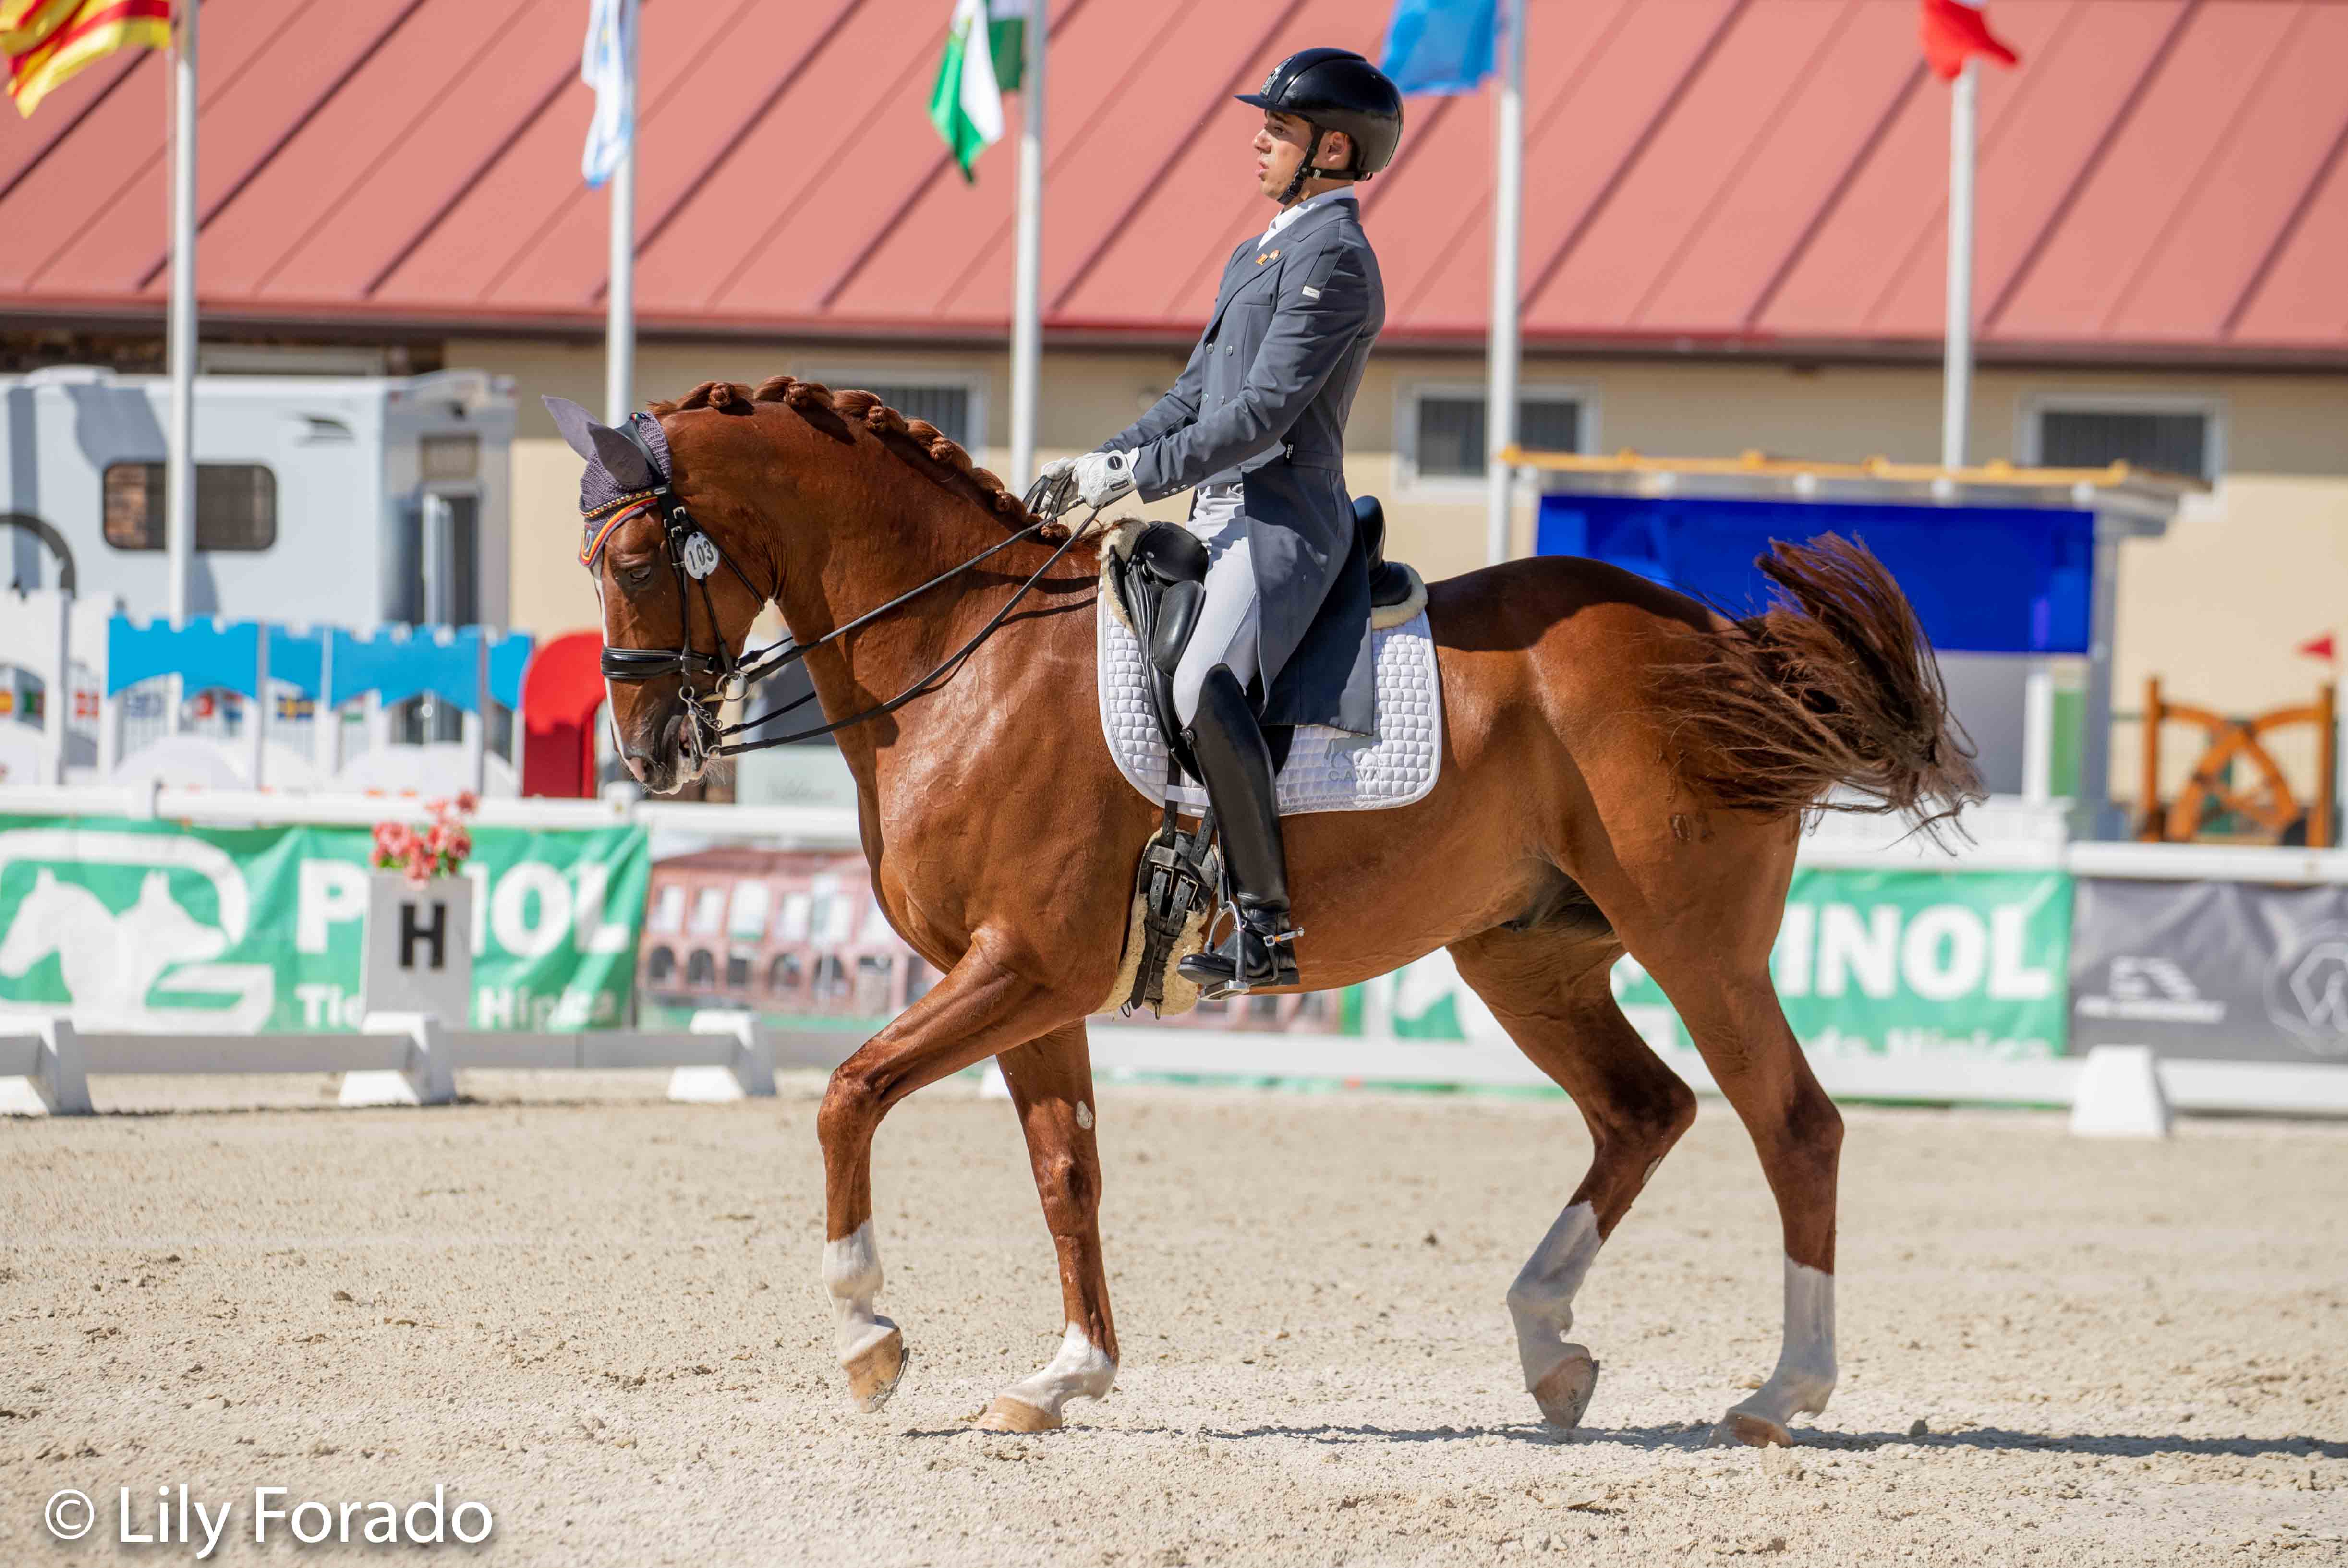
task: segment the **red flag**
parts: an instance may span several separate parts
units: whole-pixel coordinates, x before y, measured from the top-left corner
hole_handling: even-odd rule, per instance
[[[2297,654],[2331,662],[2336,658],[2333,634],[2328,632],[2300,645],[2294,650]]]
[[[22,115],[28,116],[47,93],[106,54],[134,46],[168,49],[171,41],[170,0],[0,0],[0,63],[5,63],[6,89]]]
[[[1955,79],[1970,56],[1981,54],[2007,67],[2019,64],[2016,53],[1988,30],[1982,0],[1921,0],[1921,38],[1926,57],[1935,73],[1946,81]]]

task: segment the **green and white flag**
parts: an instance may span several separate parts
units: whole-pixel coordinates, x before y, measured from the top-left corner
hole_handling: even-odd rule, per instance
[[[973,167],[979,153],[1004,135],[1001,94],[1019,88],[1023,71],[1025,26],[1031,0],[957,0],[946,44],[931,97],[929,116],[955,159],[966,181],[973,179]]]

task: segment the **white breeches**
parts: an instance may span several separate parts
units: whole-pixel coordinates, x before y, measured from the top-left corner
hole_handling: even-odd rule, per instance
[[[1186,728],[1193,723],[1203,682],[1216,665],[1227,665],[1244,688],[1260,671],[1260,603],[1247,527],[1239,515],[1241,492],[1239,485],[1201,486],[1189,528],[1208,548],[1210,562],[1200,616],[1171,681],[1177,720]]]

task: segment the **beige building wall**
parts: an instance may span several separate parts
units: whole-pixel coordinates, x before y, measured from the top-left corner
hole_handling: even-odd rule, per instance
[[[2243,713],[2309,699],[2324,669],[2290,650],[2325,630],[2348,631],[2348,376],[1987,369],[1975,378],[1969,458],[2031,462],[2035,410],[2060,399],[2209,411],[2219,478],[2211,495],[2192,500],[2164,540],[2130,542],[2123,552],[2116,669],[2115,791],[2128,798],[2137,789],[2137,711],[2147,674],[2158,673],[2176,697]],[[1718,456],[1757,449],[1778,456],[1930,461],[1938,458],[1941,379],[1935,366],[1795,366],[1700,361],[1529,358],[1524,386],[1573,395],[1581,402],[1584,450]],[[520,409],[513,469],[513,621],[543,635],[595,624],[594,597],[577,562],[577,466],[538,401],[551,392],[601,407],[601,346],[476,338],[449,341],[445,362],[513,377]],[[1385,353],[1373,358],[1349,428],[1349,485],[1387,502],[1391,553],[1439,578],[1484,564],[1484,500],[1480,481],[1420,478],[1415,468],[1413,409],[1423,392],[1481,391],[1481,357]],[[1009,375],[1004,353],[709,344],[642,346],[636,377],[643,397],[674,397],[705,378],[753,383],[780,372],[848,387],[910,377],[960,378],[972,388],[981,463],[1008,472]],[[1172,351],[1063,351],[1048,355],[1038,431],[1044,459],[1088,449],[1145,409],[1179,372],[1183,356]],[[1531,550],[1533,500],[1529,490],[1518,508],[1514,549]],[[2172,735],[2170,772],[2182,776],[2190,737]],[[1179,497],[1146,510],[1179,517]]]

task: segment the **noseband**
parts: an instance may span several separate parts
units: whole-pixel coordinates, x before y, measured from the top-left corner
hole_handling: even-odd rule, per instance
[[[592,572],[610,537],[626,520],[647,513],[661,520],[678,604],[681,640],[675,650],[602,646],[600,670],[608,682],[634,685],[675,673],[690,719],[685,738],[697,761],[822,737],[896,710],[951,676],[995,631],[1030,592],[1086,533],[1101,509],[1095,506],[1084,524],[1069,528],[1066,539],[969,642],[896,696],[851,716],[817,727],[747,740],[733,738],[781,717],[814,697],[813,691],[755,718],[727,727],[717,723],[716,707],[746,695],[751,686],[829,644],[974,568],[1015,542],[1042,534],[1054,522],[1035,521],[945,573],[805,645],[790,637],[735,658],[719,624],[707,582],[722,563],[762,603],[778,599],[779,588],[760,591],[676,496],[633,416],[619,430],[638,449],[657,482],[652,489],[627,493],[585,515],[588,530],[580,560]],[[1025,500],[1031,515],[1054,516],[1066,506],[1071,483],[1066,476],[1050,491],[1040,480]],[[690,583],[698,583],[716,652],[705,654],[693,645]],[[695,690],[695,676],[716,677],[708,693]]]

